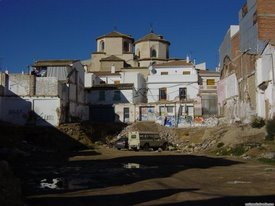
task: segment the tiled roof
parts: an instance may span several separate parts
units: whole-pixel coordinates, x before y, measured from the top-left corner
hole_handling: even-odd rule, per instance
[[[114,55],[111,55],[111,56],[104,58],[103,58],[99,61],[124,61],[124,60]]]
[[[163,67],[172,66],[170,67],[179,66],[191,66],[193,65],[192,62],[187,63],[186,60],[181,60],[177,61],[172,61],[165,63],[155,65],[155,67]]]
[[[150,33],[146,35],[140,39],[135,42],[135,44],[143,41],[158,41],[166,43],[170,45],[170,42],[164,39],[163,36],[155,34],[156,33],[151,32]]]
[[[103,38],[110,37],[108,38],[118,37],[127,38],[133,40],[133,38],[129,35],[123,34],[119,32],[115,31],[113,31],[109,33],[104,35],[97,38],[96,40]]]
[[[69,66],[75,62],[80,60],[38,60],[40,61],[36,61],[35,64],[33,64],[34,67],[47,66]]]

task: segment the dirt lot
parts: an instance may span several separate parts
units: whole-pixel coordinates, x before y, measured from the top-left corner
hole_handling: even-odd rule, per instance
[[[43,206],[50,205],[55,206],[114,205],[243,205],[248,202],[275,202],[275,146],[274,141],[265,141],[265,128],[255,129],[247,125],[223,125],[212,128],[191,128],[179,129],[163,127],[154,123],[141,123],[128,126],[120,124],[114,125],[66,124],[56,128],[22,127],[0,124],[0,206]],[[165,151],[159,152],[153,151],[141,152],[127,151],[119,151],[108,147],[113,138],[130,130],[158,131],[162,137],[170,141],[172,151]]]
[[[63,205],[70,206],[103,205],[212,205],[244,205],[249,202],[262,202],[275,203],[275,167],[263,164],[253,161],[244,161],[239,159],[181,154],[174,151],[158,152],[149,152],[119,151],[105,147],[101,147],[94,151],[88,150],[76,153],[67,160],[61,164],[56,165],[56,161],[44,163],[37,165],[33,164],[28,173],[24,174],[28,178],[32,175],[31,179],[26,179],[24,191],[26,196],[26,202],[28,206],[44,206],[48,205],[55,206],[59,206]],[[59,178],[62,182],[57,189],[41,188],[41,180],[46,178],[50,179]]]

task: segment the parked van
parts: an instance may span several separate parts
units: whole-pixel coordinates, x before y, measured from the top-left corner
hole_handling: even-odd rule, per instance
[[[165,140],[160,138],[159,133],[149,132],[141,132],[135,131],[133,132],[129,132],[128,135],[128,143],[129,149],[139,150],[141,149],[145,150],[149,150],[149,148],[156,149],[160,148],[164,150],[166,150],[168,146],[168,142]]]

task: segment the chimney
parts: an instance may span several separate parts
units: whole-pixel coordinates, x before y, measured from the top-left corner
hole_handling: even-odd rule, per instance
[[[113,64],[112,64],[111,68],[111,72],[113,75],[116,71],[115,65]]]

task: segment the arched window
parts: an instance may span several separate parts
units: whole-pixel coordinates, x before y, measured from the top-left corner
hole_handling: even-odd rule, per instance
[[[136,51],[136,55],[139,59],[140,57],[140,50],[138,48]]]
[[[126,41],[124,41],[123,44],[123,51],[125,52],[129,52],[129,43]]]
[[[101,41],[100,42],[100,51],[104,51],[105,47],[105,44],[103,40]]]
[[[151,57],[157,57],[157,53],[155,49],[153,48],[151,48]]]

